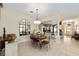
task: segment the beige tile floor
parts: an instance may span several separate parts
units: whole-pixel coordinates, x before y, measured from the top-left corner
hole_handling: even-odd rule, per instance
[[[31,44],[31,40],[28,38],[27,37],[28,40],[24,42],[18,44],[18,55],[21,56],[79,56],[79,41],[74,40],[74,39],[69,36],[64,36],[64,38],[59,40],[57,40],[57,39],[52,37],[50,40],[50,47],[47,52],[47,49],[45,47],[41,49],[38,47],[37,48],[35,47]]]

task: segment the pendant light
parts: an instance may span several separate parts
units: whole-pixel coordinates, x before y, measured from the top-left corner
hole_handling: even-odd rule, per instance
[[[36,17],[37,17],[35,21],[34,20],[34,24],[39,24],[37,25],[41,24],[41,21],[38,20],[38,9],[36,9]]]

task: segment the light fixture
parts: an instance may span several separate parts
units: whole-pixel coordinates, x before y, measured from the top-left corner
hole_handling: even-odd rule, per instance
[[[34,24],[39,24],[37,25],[41,24],[41,21],[38,20],[38,9],[36,9],[36,17],[37,17],[35,21],[34,20]]]
[[[41,24],[41,21],[37,21],[39,20],[35,21],[34,20],[34,24]]]

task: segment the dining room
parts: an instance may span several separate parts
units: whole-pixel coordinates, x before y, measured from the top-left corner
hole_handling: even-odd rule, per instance
[[[64,56],[73,55],[79,55],[79,52],[77,52],[79,49],[78,45],[79,43],[78,38],[79,40],[79,21],[78,23],[79,18],[78,11],[79,11],[79,7],[76,6],[79,4],[67,4],[63,3],[65,4],[58,3],[52,4],[54,3],[13,3],[15,4],[11,3],[10,4],[8,3],[4,3],[2,4],[3,6],[0,10],[1,10],[0,27],[0,38],[3,39],[4,37],[5,45],[4,43],[5,47],[5,56],[47,56],[45,55],[50,56],[57,56],[66,55]],[[3,45],[2,43],[1,47]],[[72,6],[74,7],[71,7]]]

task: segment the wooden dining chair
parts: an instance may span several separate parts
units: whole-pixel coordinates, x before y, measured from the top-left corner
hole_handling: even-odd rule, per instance
[[[42,48],[46,47],[47,50],[47,52],[50,47],[50,37],[47,38],[41,41],[40,48]]]

